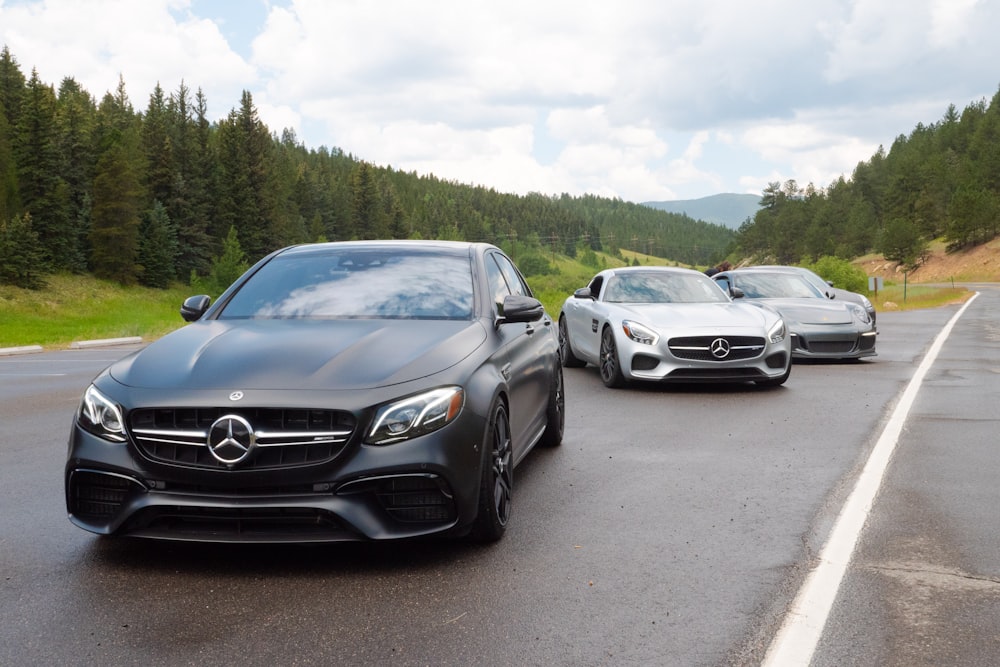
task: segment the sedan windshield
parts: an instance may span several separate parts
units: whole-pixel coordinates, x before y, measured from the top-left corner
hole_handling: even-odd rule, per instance
[[[726,302],[729,298],[711,280],[698,274],[651,272],[633,272],[616,274],[609,281],[604,298],[605,302],[628,303],[699,303]]]
[[[220,319],[249,318],[310,318],[471,319],[473,310],[473,286],[470,260],[467,254],[392,249],[362,250],[345,247],[313,252],[292,252],[278,256],[259,269],[233,297],[221,312]]]

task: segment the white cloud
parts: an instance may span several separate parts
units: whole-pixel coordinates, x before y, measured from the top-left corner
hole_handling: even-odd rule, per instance
[[[115,88],[121,75],[135,107],[144,108],[157,81],[170,93],[183,81],[191,90],[204,89],[215,120],[237,106],[243,89],[251,91],[262,119],[276,133],[289,126],[308,147],[337,147],[368,161],[507,191],[581,194],[588,192],[638,201],[700,197],[718,192],[759,191],[770,181],[792,179],[824,186],[918,123],[936,122],[951,102],[960,108],[996,91],[999,78],[992,65],[1000,56],[992,31],[1000,19],[997,3],[968,0],[846,0],[809,4],[787,0],[764,0],[751,4],[717,0],[528,1],[438,0],[431,4],[397,0],[364,3],[317,0],[258,0],[254,3],[193,0],[0,0],[0,37],[28,74],[36,66],[43,80],[55,84],[70,75],[97,97]]]

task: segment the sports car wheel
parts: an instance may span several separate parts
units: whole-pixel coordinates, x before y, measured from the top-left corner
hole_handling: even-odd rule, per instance
[[[563,366],[568,367],[584,367],[586,363],[578,358],[573,354],[569,339],[568,329],[564,317],[560,317],[558,325],[558,331],[560,355]]]
[[[621,369],[613,333],[610,327],[605,327],[602,333],[600,352],[600,369],[601,379],[607,387],[616,388],[621,387],[625,385],[625,379]]]
[[[483,542],[495,542],[503,536],[511,512],[513,463],[508,415],[504,405],[499,399],[493,409],[485,443],[486,457],[482,470],[478,513],[471,532],[473,539]]]
[[[546,427],[539,441],[540,445],[546,447],[558,447],[562,442],[565,419],[565,402],[562,367],[557,367],[549,398],[546,416],[547,422]]]

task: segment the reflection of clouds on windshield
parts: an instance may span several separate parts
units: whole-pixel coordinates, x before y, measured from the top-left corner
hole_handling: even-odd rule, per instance
[[[723,292],[706,277],[675,273],[637,272],[616,275],[609,284],[606,300],[611,302],[634,303],[689,303],[722,302],[727,300]]]
[[[472,309],[472,281],[468,259],[437,256],[414,256],[391,260],[386,264],[331,274],[336,279],[295,288],[279,301],[266,304],[255,310],[253,317],[318,317],[439,318],[470,318]]]

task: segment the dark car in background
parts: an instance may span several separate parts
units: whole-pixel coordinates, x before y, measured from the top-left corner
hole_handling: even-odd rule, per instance
[[[98,534],[197,541],[312,542],[405,538],[429,535],[469,535],[484,542],[500,539],[511,515],[514,469],[535,445],[559,446],[564,424],[564,393],[556,327],[509,258],[493,245],[454,242],[373,241],[307,245],[282,249],[259,261],[212,305],[207,295],[187,299],[181,313],[191,323],[108,367],[88,387],[71,430],[64,482],[69,518],[75,525]]]
[[[780,313],[791,335],[793,357],[801,359],[859,359],[875,355],[877,331],[873,320],[865,308],[857,303],[830,299],[800,274],[780,268],[767,269],[748,267],[717,273],[712,277],[731,297],[776,310]]]
[[[865,308],[874,323],[876,323],[877,313],[875,307],[865,295],[836,287],[832,282],[826,280],[812,270],[803,267],[784,265],[759,265],[744,268],[767,270],[785,270],[799,274],[812,284],[828,298],[857,303]]]

